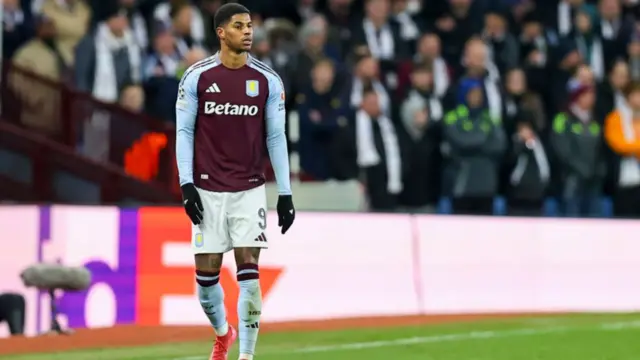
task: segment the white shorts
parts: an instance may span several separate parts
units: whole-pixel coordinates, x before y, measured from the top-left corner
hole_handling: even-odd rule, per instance
[[[234,248],[247,247],[267,248],[268,246],[265,234],[267,213],[267,206],[265,185],[241,192],[213,192],[197,188],[203,205],[203,222],[199,225],[192,225],[192,248],[195,254],[216,253],[226,253]]]

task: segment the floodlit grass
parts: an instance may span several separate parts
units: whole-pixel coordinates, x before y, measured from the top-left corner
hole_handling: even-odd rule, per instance
[[[582,315],[530,318],[410,327],[377,329],[373,328],[346,331],[266,334],[260,337],[256,360],[434,360],[640,360],[640,314],[623,314],[619,315]],[[207,360],[212,343],[181,343],[146,347],[101,349],[51,354],[24,355],[0,357],[7,360],[96,360],[105,359],[122,360],[145,359],[184,360]],[[235,348],[229,359],[237,359],[237,352]]]

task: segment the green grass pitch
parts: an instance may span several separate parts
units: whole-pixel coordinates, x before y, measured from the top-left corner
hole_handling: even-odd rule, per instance
[[[484,360],[640,360],[640,314],[620,314],[616,315],[578,315],[522,318],[497,321],[480,321],[463,323],[393,328],[373,328],[342,331],[283,333],[271,333],[260,336],[256,360]],[[145,347],[104,349],[53,354],[25,355],[0,357],[4,360],[152,360],[207,360],[212,343],[179,343]],[[228,359],[237,360],[237,345]]]

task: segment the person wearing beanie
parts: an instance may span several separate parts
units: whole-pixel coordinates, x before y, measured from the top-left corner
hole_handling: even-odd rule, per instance
[[[499,172],[506,146],[506,137],[499,117],[492,116],[486,99],[485,88],[482,80],[469,78],[461,80],[458,90],[458,106],[445,115],[443,127],[443,141],[446,145],[443,152],[444,167],[442,184],[447,186],[443,192],[452,197],[452,209],[454,214],[477,215],[491,215],[493,211],[493,198],[497,195],[499,186]]]
[[[601,207],[599,198],[602,193],[603,184],[606,173],[606,165],[604,155],[604,145],[602,141],[602,131],[599,119],[594,116],[595,98],[594,87],[583,84],[572,88],[566,110],[556,115],[554,119],[550,139],[558,168],[561,206],[563,214],[569,217],[598,217],[601,213]]]

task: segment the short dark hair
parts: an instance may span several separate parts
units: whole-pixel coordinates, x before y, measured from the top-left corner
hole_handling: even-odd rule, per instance
[[[188,1],[180,0],[181,1],[176,1],[171,4],[170,6],[170,10],[169,15],[172,20],[176,20],[175,19],[180,13],[183,9],[188,8],[191,6]]]
[[[420,61],[416,63],[415,63],[412,69],[412,73],[419,72],[424,72],[433,73],[433,66],[432,62],[426,61]]]
[[[625,87],[623,92],[625,96],[625,97],[629,97],[632,94],[640,91],[640,82],[636,81],[630,81]]]
[[[217,30],[218,27],[225,26],[231,19],[234,15],[241,14],[250,14],[250,11],[244,6],[240,4],[234,3],[229,3],[220,7],[216,12],[214,18],[214,26]]]

